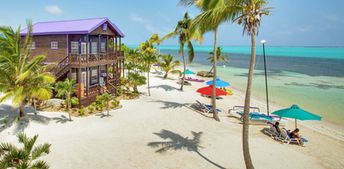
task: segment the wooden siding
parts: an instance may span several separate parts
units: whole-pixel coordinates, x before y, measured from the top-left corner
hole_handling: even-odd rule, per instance
[[[109,26],[108,27],[106,31],[103,31],[102,26],[101,24],[99,27],[90,33],[90,35],[100,35],[98,34],[103,35],[115,36],[117,33],[112,30],[111,30]]]
[[[66,51],[67,45],[66,35],[43,35],[41,36],[35,36],[34,35],[33,40],[35,43],[35,49],[32,49],[31,52],[31,56],[42,54],[46,56],[46,62],[58,62],[64,58],[66,57],[67,53]],[[58,42],[58,49],[51,49],[51,42],[54,41]]]

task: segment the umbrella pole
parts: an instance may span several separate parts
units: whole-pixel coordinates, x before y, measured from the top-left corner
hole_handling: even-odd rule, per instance
[[[297,127],[297,120],[295,118],[295,130]]]

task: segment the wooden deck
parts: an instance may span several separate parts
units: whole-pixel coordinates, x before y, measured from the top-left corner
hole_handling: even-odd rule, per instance
[[[115,52],[108,53],[92,54],[70,54],[68,57],[68,61],[69,65],[73,68],[79,68],[96,66],[103,65],[111,64],[115,62],[117,60],[122,60],[124,55],[124,52],[122,51],[119,51]]]

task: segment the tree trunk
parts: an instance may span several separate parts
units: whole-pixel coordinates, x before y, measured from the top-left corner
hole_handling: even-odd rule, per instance
[[[167,71],[163,77],[164,78],[166,79],[168,75],[168,73]]]
[[[216,73],[218,72],[216,72],[217,54],[216,55],[217,49],[216,51],[217,47],[218,32],[218,28],[216,27],[214,31],[214,50],[213,54],[214,52],[213,58],[214,62],[213,63],[213,80],[212,97],[212,107],[213,117],[216,121],[220,121],[219,116],[218,118],[218,113],[216,109]]]
[[[150,66],[148,69],[147,75],[147,79],[148,91],[148,95],[151,96],[150,89]]]
[[[212,72],[213,70],[213,66],[212,66],[209,72],[210,73],[214,73]]]
[[[67,98],[67,109],[69,116],[69,121],[72,121],[71,116],[71,99],[70,94]]]
[[[247,169],[254,169],[254,167],[251,158],[249,148],[249,118],[250,104],[251,90],[253,78],[254,68],[256,52],[255,41],[255,30],[253,30],[251,36],[251,58],[248,75],[248,79],[246,92],[244,108],[243,121],[243,136],[242,134],[243,140],[243,152],[245,163]]]
[[[107,103],[107,116],[109,116],[109,100]]]
[[[160,55],[160,43],[156,44],[158,45],[158,55]]]
[[[183,61],[183,70],[184,70],[181,81],[181,86],[180,90],[183,91],[184,83],[184,81],[186,73],[185,70],[186,72],[186,63],[184,53],[184,48],[181,52],[182,57]]]
[[[22,103],[19,107],[19,115],[20,119],[22,116],[23,118],[25,114],[24,111],[24,106]]]
[[[34,110],[34,114],[37,115],[36,101],[37,100],[33,98],[33,104]]]

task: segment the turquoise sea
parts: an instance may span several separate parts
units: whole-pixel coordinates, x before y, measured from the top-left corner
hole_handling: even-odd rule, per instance
[[[271,102],[287,107],[295,103],[305,109],[320,115],[327,121],[341,125],[344,125],[344,47],[271,47],[267,46],[266,48],[269,90],[269,95]],[[222,50],[228,57],[229,63],[218,63],[219,76],[224,79],[230,82],[234,87],[244,91],[246,86],[250,50],[250,46],[223,46]],[[265,88],[263,66],[262,47],[257,45],[257,59],[256,59],[253,95],[260,98],[265,99]],[[196,55],[193,63],[187,66],[195,71],[210,69],[210,64],[206,59],[212,49],[212,46],[195,46],[195,51]],[[178,51],[178,46],[161,46],[161,52],[171,54],[179,60]]]

